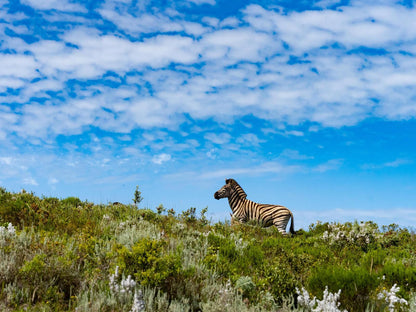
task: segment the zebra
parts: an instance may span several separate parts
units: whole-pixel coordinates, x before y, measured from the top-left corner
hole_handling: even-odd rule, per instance
[[[214,194],[214,198],[218,200],[222,198],[228,198],[229,204],[233,213],[232,218],[244,223],[250,220],[257,220],[263,227],[268,227],[272,225],[276,226],[281,234],[286,235],[286,230],[285,230],[290,218],[291,218],[290,233],[295,234],[294,227],[294,220],[292,212],[286,207],[279,205],[259,204],[247,199],[247,195],[238,183],[233,179],[225,179],[226,184]]]

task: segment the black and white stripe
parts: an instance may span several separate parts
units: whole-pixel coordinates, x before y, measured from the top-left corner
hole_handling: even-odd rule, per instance
[[[228,198],[229,204],[233,212],[232,217],[241,222],[246,222],[249,220],[257,220],[262,226],[267,227],[273,225],[277,227],[280,233],[286,236],[286,227],[290,218],[292,219],[290,227],[290,233],[295,234],[293,215],[289,209],[283,206],[279,205],[259,204],[247,199],[247,195],[238,183],[233,179],[226,179],[226,184],[214,194],[215,199]]]

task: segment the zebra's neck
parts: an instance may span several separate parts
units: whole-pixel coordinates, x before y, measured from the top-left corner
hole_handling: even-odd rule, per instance
[[[230,207],[233,212],[233,215],[238,218],[241,219],[241,218],[245,218],[246,214],[246,209],[247,203],[249,200],[241,196],[240,196],[239,192],[235,191],[234,191],[228,199]]]

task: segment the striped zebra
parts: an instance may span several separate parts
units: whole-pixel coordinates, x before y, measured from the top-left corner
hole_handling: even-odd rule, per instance
[[[238,183],[233,179],[225,179],[226,184],[214,194],[214,198],[218,200],[222,198],[228,198],[229,204],[233,212],[232,219],[236,219],[241,222],[246,222],[249,220],[257,220],[262,226],[267,227],[273,225],[277,227],[280,233],[287,235],[286,230],[285,230],[290,218],[292,218],[290,228],[290,233],[295,234],[294,227],[294,222],[293,215],[289,209],[283,206],[278,205],[260,204],[247,199],[247,195]]]

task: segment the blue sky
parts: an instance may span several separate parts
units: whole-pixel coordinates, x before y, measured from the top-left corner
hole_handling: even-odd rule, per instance
[[[118,202],[131,203],[135,188],[138,184],[144,198],[142,206],[152,208],[162,204],[179,212],[192,206],[199,210],[207,206],[209,216],[214,220],[227,220],[230,211],[227,201],[213,199],[213,193],[223,185],[225,178],[236,178],[253,201],[286,205],[295,214],[295,228],[306,227],[317,220],[328,221],[372,220],[387,225],[394,222],[404,227],[416,224],[416,10],[411,1],[232,1],[210,0],[165,1],[102,0],[98,1],[44,0],[0,1],[0,185],[11,191],[30,190],[38,195],[61,197],[74,196],[97,203]]]

